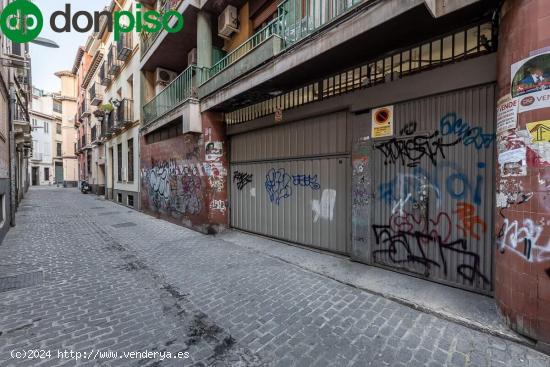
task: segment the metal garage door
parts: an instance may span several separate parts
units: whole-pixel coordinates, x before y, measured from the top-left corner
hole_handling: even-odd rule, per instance
[[[495,142],[494,126],[495,120],[495,85],[487,85],[394,105],[395,139],[375,139],[371,163],[375,196],[372,214],[373,221],[371,246],[373,263],[388,267],[395,268],[437,281],[489,294],[492,289],[493,217]]]
[[[339,253],[348,253],[350,234],[350,212],[349,208],[350,194],[350,169],[349,150],[350,144],[349,127],[345,111],[302,121],[269,128],[234,136],[231,140],[231,225],[236,228],[284,240]]]

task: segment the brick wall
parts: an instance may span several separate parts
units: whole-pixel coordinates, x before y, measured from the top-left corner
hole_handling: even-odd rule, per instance
[[[141,180],[141,208],[144,212],[204,233],[213,234],[221,231],[228,226],[227,193],[227,143],[225,139],[225,129],[221,116],[213,113],[204,113],[202,117],[203,127],[203,134],[186,134],[148,144],[144,135],[140,138],[141,150],[140,174]]]
[[[544,108],[519,113],[517,128],[498,134],[498,155],[502,159],[504,153],[516,152],[524,155],[523,162],[507,170],[504,161],[500,162],[497,174],[497,206],[495,215],[496,243],[495,266],[495,296],[499,308],[509,325],[517,331],[538,340],[541,348],[546,350],[550,339],[550,248],[550,198],[548,194],[550,183],[550,154],[546,153],[550,149],[548,141],[536,144],[526,124],[550,119],[550,108]],[[518,88],[513,86],[511,65],[527,58],[543,54],[543,48],[550,46],[550,8],[547,0],[509,0],[503,5],[498,58],[498,81],[500,98]],[[527,96],[539,96],[535,93],[519,97],[520,101]],[[536,67],[536,62],[526,66],[526,69]],[[549,64],[546,73],[550,73]],[[544,106],[550,106],[548,101]]]

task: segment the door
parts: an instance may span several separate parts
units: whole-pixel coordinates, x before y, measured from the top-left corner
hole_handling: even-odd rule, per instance
[[[374,139],[372,153],[372,168],[374,202],[372,209],[371,257],[374,264],[410,273],[436,281],[484,293],[492,293],[492,254],[493,232],[495,136],[494,132],[495,90],[494,84],[469,89],[400,104],[394,106],[394,129],[395,137],[387,139]]]
[[[39,185],[39,167],[32,167],[32,176],[31,178],[33,187],[34,186]]]
[[[63,175],[63,167],[62,163],[58,162],[56,162],[55,165],[55,175],[56,183],[59,184],[63,183],[64,180]]]
[[[350,189],[349,126],[345,111],[315,118],[247,133],[231,137],[231,225],[236,228],[295,243],[338,253],[347,254],[349,250],[350,230]]]
[[[106,191],[108,200],[109,199],[113,199],[114,197],[114,156],[113,147],[109,147],[109,156],[110,160],[108,163],[110,164],[109,169],[109,186],[107,190]]]

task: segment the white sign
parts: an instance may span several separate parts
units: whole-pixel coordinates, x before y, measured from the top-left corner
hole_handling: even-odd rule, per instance
[[[518,98],[518,112],[525,112],[537,109],[546,108],[550,107],[550,90],[542,90],[544,91],[535,92]]]
[[[509,94],[500,99],[497,103],[497,124],[496,133],[499,134],[503,132],[517,127],[518,99],[512,99],[511,95]]]
[[[394,123],[393,118],[394,110],[393,106],[385,106],[387,107],[376,108],[372,110],[372,132],[371,134],[372,138],[390,137],[393,136],[393,127]]]

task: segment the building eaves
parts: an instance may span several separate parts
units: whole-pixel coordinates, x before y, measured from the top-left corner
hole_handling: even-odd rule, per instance
[[[81,62],[85,51],[84,47],[80,46],[79,45],[76,56],[74,64],[73,63],[72,74],[76,75],[80,67]]]
[[[102,51],[98,49],[95,54],[93,58],[90,66],[86,74],[83,79],[82,84],[82,88],[86,89],[88,85],[93,77],[99,65],[103,58],[103,53]]]

